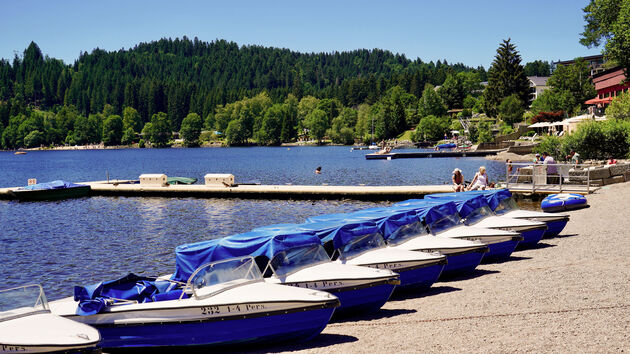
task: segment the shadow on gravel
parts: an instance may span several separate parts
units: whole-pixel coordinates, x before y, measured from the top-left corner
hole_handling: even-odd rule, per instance
[[[401,301],[435,295],[443,293],[446,293],[463,290],[459,288],[448,286],[437,286],[435,285],[428,289],[413,290],[415,289],[401,290],[395,290],[389,300],[390,302]]]
[[[500,273],[500,271],[495,270],[479,269],[475,269],[474,271],[470,273],[457,276],[446,277],[442,278],[439,279],[439,282],[445,282],[458,281],[472,279],[482,276],[490,274]]]
[[[532,259],[532,257],[528,257],[518,256],[511,255],[508,259],[493,261],[487,263],[483,263],[483,261],[482,260],[482,264],[501,264],[508,262],[520,261],[524,260],[528,260]]]
[[[553,238],[553,239],[564,238],[570,237],[579,236],[579,234],[561,234],[559,235],[558,235],[554,237]]]
[[[557,245],[550,244],[544,243],[538,243],[533,246],[528,247],[524,248],[517,248],[515,251],[515,252],[531,250],[542,249],[552,247],[556,247]]]
[[[389,318],[400,315],[414,313],[418,311],[414,309],[381,309],[378,311],[373,313],[363,314],[359,314],[346,316],[342,318],[337,319],[333,317],[330,323],[341,323],[361,321],[368,321],[380,319]],[[391,297],[389,301],[392,301],[393,296]]]
[[[317,348],[322,348],[333,345],[354,342],[358,341],[358,338],[353,336],[337,334],[321,334],[309,341],[301,343],[295,343],[263,348],[253,351],[248,352],[270,353],[274,353],[290,351],[314,349]]]

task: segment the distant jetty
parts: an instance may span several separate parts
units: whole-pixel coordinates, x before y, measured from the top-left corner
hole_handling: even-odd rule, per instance
[[[433,158],[456,157],[476,157],[481,156],[494,155],[504,150],[505,149],[495,149],[493,150],[458,151],[435,151],[413,152],[388,153],[384,154],[373,153],[364,155],[367,160],[384,160],[407,158]]]

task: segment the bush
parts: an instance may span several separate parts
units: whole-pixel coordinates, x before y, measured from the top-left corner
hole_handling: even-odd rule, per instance
[[[541,154],[545,152],[549,153],[556,160],[564,160],[564,157],[570,152],[566,150],[566,146],[567,145],[563,144],[563,139],[556,136],[544,136],[541,140],[539,144],[534,148],[534,152]],[[583,159],[585,157],[582,155]]]
[[[494,137],[491,130],[492,129],[492,125],[487,121],[480,121],[477,126],[478,132],[477,143],[486,143],[494,141]]]
[[[603,160],[611,157],[618,158],[623,158],[628,157],[630,150],[630,122],[615,120],[610,120],[603,122],[589,122],[581,124],[578,128],[576,132],[562,139],[554,136],[545,136],[533,151],[540,153],[547,151],[558,160],[564,160],[564,158],[572,149],[580,154],[583,159],[594,159]]]
[[[145,141],[144,139],[140,139],[139,142],[139,148],[145,148]]]

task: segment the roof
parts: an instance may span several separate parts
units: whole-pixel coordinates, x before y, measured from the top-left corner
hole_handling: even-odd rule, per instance
[[[591,56],[578,57],[586,61],[601,59],[603,59],[605,55],[599,54],[595,55],[591,55]],[[569,60],[553,62],[553,64],[570,64],[575,62],[575,59],[571,59],[573,60]]]
[[[550,78],[547,76],[528,76],[527,78],[529,79],[534,86],[547,86],[547,80]]]
[[[591,99],[584,102],[584,103],[588,105],[601,104],[608,103],[612,102],[613,98],[614,97],[596,98],[598,97]]]

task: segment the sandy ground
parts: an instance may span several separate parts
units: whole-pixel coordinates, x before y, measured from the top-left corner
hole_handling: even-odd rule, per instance
[[[536,249],[515,252],[510,260],[502,263],[481,265],[472,276],[452,281],[436,283],[431,290],[422,294],[406,294],[389,301],[380,312],[368,317],[360,317],[329,324],[322,334],[309,343],[268,348],[264,351],[301,351],[317,353],[434,352],[619,352],[630,350],[630,221],[628,214],[630,203],[630,182],[605,187],[588,197],[590,208],[569,212],[571,220],[559,237],[543,240]]]

